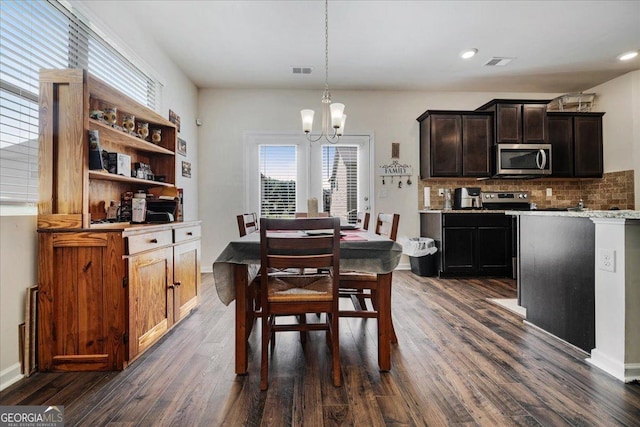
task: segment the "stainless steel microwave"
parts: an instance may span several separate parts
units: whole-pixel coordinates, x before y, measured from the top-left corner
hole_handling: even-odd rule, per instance
[[[502,177],[526,177],[550,175],[552,172],[552,154],[551,144],[497,144],[495,147],[496,171],[496,175]]]

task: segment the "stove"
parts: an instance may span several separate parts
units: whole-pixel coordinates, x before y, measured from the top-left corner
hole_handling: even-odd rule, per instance
[[[481,196],[482,208],[490,210],[531,210],[530,197],[530,191],[496,191],[494,192],[482,192]]]

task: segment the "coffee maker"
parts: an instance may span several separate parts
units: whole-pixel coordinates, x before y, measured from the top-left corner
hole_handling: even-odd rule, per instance
[[[454,209],[481,209],[481,196],[480,198],[481,189],[478,187],[463,187],[454,189]]]

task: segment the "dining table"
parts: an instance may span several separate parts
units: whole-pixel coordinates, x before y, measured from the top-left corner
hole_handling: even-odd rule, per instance
[[[248,340],[256,315],[249,286],[258,273],[260,265],[260,232],[254,232],[230,241],[213,263],[213,273],[216,290],[221,301],[227,306],[235,300],[235,373],[241,375],[247,373],[247,356]],[[399,263],[403,247],[395,241],[366,230],[346,227],[341,231],[340,248],[340,271],[348,270],[375,273],[377,277],[378,309],[379,313],[378,326],[378,363],[380,371],[388,371],[391,367],[391,346],[392,338],[391,297],[392,273]]]

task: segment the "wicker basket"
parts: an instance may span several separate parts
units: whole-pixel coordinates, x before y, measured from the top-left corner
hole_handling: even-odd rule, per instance
[[[596,94],[592,93],[570,93],[558,97],[552,100],[547,107],[547,111],[583,112],[590,112],[594,106]]]

